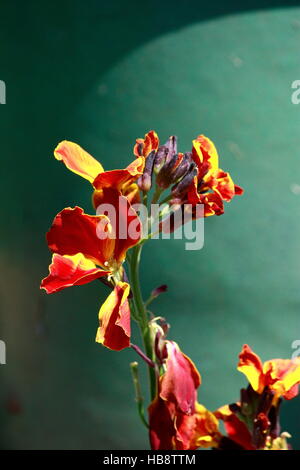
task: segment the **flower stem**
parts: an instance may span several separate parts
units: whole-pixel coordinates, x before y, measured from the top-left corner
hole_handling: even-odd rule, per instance
[[[137,403],[138,411],[140,418],[143,423],[147,428],[149,427],[147,422],[145,418],[144,409],[144,402],[141,390],[138,371],[138,363],[133,361],[130,365],[134,387],[135,389],[135,398]]]
[[[135,306],[135,311],[143,340],[144,345],[146,354],[149,359],[153,362],[153,348],[151,332],[149,326],[148,316],[146,308],[142,297],[140,285],[139,274],[139,266],[142,247],[144,245],[140,244],[132,248],[132,255],[130,265],[130,275],[131,287],[133,295],[133,299]],[[150,396],[152,401],[156,395],[156,378],[155,371],[153,367],[148,366],[150,386]]]

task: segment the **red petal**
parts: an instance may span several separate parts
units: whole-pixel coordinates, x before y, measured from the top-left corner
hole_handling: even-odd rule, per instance
[[[144,139],[136,139],[136,143],[134,147],[134,153],[136,156],[140,156],[147,157],[152,150],[157,150],[159,146],[159,139],[155,131],[151,130],[146,134],[145,135]]]
[[[42,280],[41,288],[46,290],[47,294],[57,292],[67,287],[85,284],[110,273],[95,267],[94,263],[86,258],[80,253],[79,253],[74,256],[62,256],[58,254],[53,255],[52,263],[49,267],[50,274]]]
[[[244,193],[244,189],[241,187],[237,185],[235,185],[235,195],[242,195]]]
[[[174,403],[178,409],[187,414],[191,414],[195,411],[196,391],[200,384],[201,380],[200,375],[192,361],[185,355],[181,352],[177,344],[171,341],[166,341],[166,345],[168,354],[168,358],[166,362],[166,373],[162,376],[160,384],[160,397],[166,401]]]
[[[130,288],[127,283],[119,282],[103,304],[100,309],[99,314],[99,319],[100,325],[97,332],[96,341],[97,342],[102,344],[110,349],[118,351],[130,346],[130,336],[131,332],[130,325],[130,310],[127,298],[129,294]]]
[[[83,253],[85,257],[89,258],[102,266],[107,260],[111,258],[115,244],[115,239],[108,236],[104,239],[100,239],[97,234],[97,225],[103,220],[103,216],[91,216],[84,213],[83,209],[77,206],[74,208],[67,208],[60,212],[55,218],[51,228],[47,235],[48,245],[51,251],[64,255],[74,255],[78,253]]]
[[[123,185],[124,186],[135,181],[138,177],[142,175],[144,167],[144,158],[137,158],[125,169],[116,170],[108,171],[101,173],[96,177],[93,183],[94,186],[97,191],[103,190],[105,188],[113,188],[118,190],[122,192]]]
[[[158,397],[150,404],[148,409],[149,415],[149,432],[151,447],[152,450],[172,450],[174,447],[173,442],[176,432],[175,426],[169,410],[168,405],[165,401]]]
[[[130,204],[126,197],[122,196],[117,190],[111,188],[107,188],[103,190],[104,199],[103,203],[104,205],[101,209],[101,204],[98,208],[97,213],[101,214],[102,209],[104,210],[107,205],[111,205],[111,208],[114,209],[116,215],[115,220],[111,220],[113,230],[116,236],[114,254],[114,259],[119,262],[123,261],[126,255],[126,251],[131,247],[137,244],[141,238],[142,228],[140,220],[136,213]]]

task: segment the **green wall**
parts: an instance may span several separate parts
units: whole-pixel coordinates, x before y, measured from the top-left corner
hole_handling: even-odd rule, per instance
[[[97,282],[49,296],[38,291],[40,279],[46,275],[50,257],[43,237],[55,214],[64,207],[78,204],[91,212],[90,187],[86,181],[69,172],[51,156],[55,145],[64,138],[78,142],[102,162],[106,169],[123,167],[130,161],[133,141],[150,129],[155,128],[163,140],[175,132],[179,137],[181,150],[189,150],[191,141],[198,133],[205,133],[214,140],[219,150],[222,169],[230,171],[235,181],[245,188],[245,195],[228,205],[224,216],[205,220],[205,247],[199,252],[185,251],[183,241],[154,241],[145,248],[142,276],[145,294],[158,284],[167,283],[170,291],[155,302],[155,313],[165,316],[172,325],[170,335],[194,361],[202,374],[203,382],[199,392],[199,400],[212,409],[238,398],[239,388],[245,384],[243,376],[236,371],[237,354],[246,341],[265,359],[292,356],[291,342],[300,338],[300,165],[300,105],[291,105],[291,83],[300,77],[300,9],[288,2],[223,2],[219,4],[192,0],[180,6],[168,1],[125,2],[114,0],[110,2],[1,2],[0,55],[0,78],[7,84],[7,105],[0,105],[1,186],[1,245],[0,338],[7,342],[7,365],[0,367],[0,434],[2,448],[134,449],[147,447],[147,439],[136,416],[128,363],[136,358],[131,350],[116,354],[94,343],[98,309],[107,294],[106,288]],[[294,447],[300,448],[300,400],[296,399],[283,407],[283,429],[292,432]],[[15,401],[21,407],[20,414],[8,413],[7,406]]]

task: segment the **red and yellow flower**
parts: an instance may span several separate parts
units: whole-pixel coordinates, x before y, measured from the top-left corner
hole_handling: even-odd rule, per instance
[[[298,391],[300,380],[300,358],[288,359],[277,359],[269,360],[263,363],[262,362],[258,355],[256,355],[248,345],[244,345],[239,356],[238,370],[243,373],[244,373],[253,389],[258,393],[261,394],[266,388],[272,392],[275,400],[281,397],[289,400],[298,395]]]
[[[244,345],[239,356],[238,370],[245,374],[249,382],[248,389],[241,389],[241,401],[230,405],[226,405],[215,411],[215,416],[223,421],[229,439],[245,450],[287,450],[289,446],[286,441],[287,434],[280,434],[279,415],[280,404],[283,398],[289,400],[298,395],[298,386],[300,382],[300,358],[290,359],[274,359],[262,363],[261,359],[256,355],[248,345]]]
[[[219,157],[215,146],[210,139],[203,135],[199,135],[193,142],[192,151],[192,157],[198,168],[198,173],[195,177],[188,191],[188,202],[192,204],[204,204],[204,216],[216,215],[220,215],[224,213],[224,206],[223,201],[230,202],[235,195],[240,195],[244,192],[242,188],[234,184],[229,173],[224,171],[219,168]]]
[[[88,215],[79,207],[65,209],[56,216],[50,230],[47,234],[48,245],[53,254],[52,263],[49,268],[49,275],[42,280],[41,287],[48,293],[57,292],[67,287],[85,284],[95,279],[105,277],[112,282],[114,289],[100,309],[99,314],[100,325],[97,334],[96,341],[114,350],[120,350],[130,345],[130,313],[128,301],[129,285],[123,281],[123,270],[122,266],[128,249],[139,242],[141,230],[140,223],[137,215],[124,196],[119,196],[118,192],[110,189],[105,189],[105,200],[116,208],[117,217],[110,220],[108,216],[103,214],[94,216]],[[137,229],[134,238],[128,228],[132,222]],[[127,232],[124,237],[119,237],[120,226],[124,230],[127,226]],[[121,198],[123,211],[119,212]]]
[[[140,138],[136,139],[136,143],[133,150],[135,156],[139,158],[140,157],[142,157],[147,158],[152,151],[157,151],[159,147],[159,139],[157,133],[152,130],[145,134],[144,138]]]
[[[164,358],[163,365],[165,372],[160,376],[158,386],[158,392],[156,397],[151,404],[149,408],[149,418],[150,438],[152,449],[157,450],[192,450],[201,447],[212,447],[217,446],[221,435],[218,429],[218,421],[214,415],[197,402],[197,389],[201,382],[201,377],[194,364],[185,354],[183,354],[176,343],[172,341],[164,341],[164,350],[162,354]]]

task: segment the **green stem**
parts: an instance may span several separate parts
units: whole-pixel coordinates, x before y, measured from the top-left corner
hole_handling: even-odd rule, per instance
[[[139,266],[142,247],[144,245],[140,244],[132,248],[132,255],[130,265],[130,275],[131,287],[133,295],[133,299],[135,306],[135,312],[138,318],[138,321],[145,349],[146,355],[153,361],[153,349],[151,333],[149,326],[147,311],[142,297],[140,285],[139,274]],[[148,366],[150,386],[150,392],[151,400],[155,399],[156,393],[156,380],[155,371],[153,367]]]
[[[133,382],[135,390],[135,398],[137,403],[138,411],[140,418],[144,425],[148,428],[149,426],[145,418],[144,410],[144,406],[143,402],[144,402],[141,390],[138,371],[138,363],[133,361],[130,365],[131,369]]]

